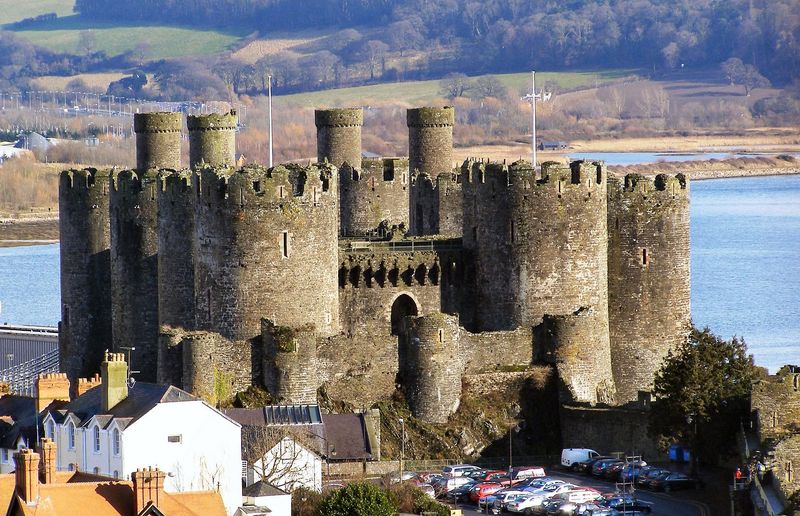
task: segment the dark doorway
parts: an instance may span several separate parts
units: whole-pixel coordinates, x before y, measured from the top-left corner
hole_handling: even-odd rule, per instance
[[[405,294],[401,294],[394,302],[391,309],[391,334],[396,336],[404,333],[402,327],[405,316],[418,315],[418,310],[415,301],[409,296]]]

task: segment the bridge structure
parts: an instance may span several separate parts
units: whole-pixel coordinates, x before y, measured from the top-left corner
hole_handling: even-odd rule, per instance
[[[58,328],[41,326],[0,325],[0,380],[9,384],[11,393],[22,395],[35,396],[35,381],[41,373],[57,372],[59,368]]]

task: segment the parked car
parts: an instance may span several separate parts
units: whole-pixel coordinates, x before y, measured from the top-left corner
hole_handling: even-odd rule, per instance
[[[547,477],[543,477],[539,478],[532,478],[526,479],[514,485],[514,488],[527,491],[531,491],[543,487],[549,483],[554,482],[554,479]]]
[[[480,500],[504,488],[501,484],[491,483],[476,483],[469,492],[469,499],[474,503],[478,504]]]
[[[603,477],[608,480],[614,481],[618,481],[621,472],[626,465],[624,462],[616,462],[608,465],[603,472]]]
[[[577,514],[578,505],[591,501],[595,501],[602,498],[601,493],[595,489],[587,488],[579,488],[573,490],[558,494],[545,501],[542,506],[543,511],[547,514],[570,515]]]
[[[468,500],[469,493],[473,486],[474,482],[458,486],[449,491],[443,491],[441,490],[437,491],[438,497],[444,498],[448,501],[456,502]]]
[[[573,464],[590,460],[599,457],[599,453],[591,449],[583,448],[566,448],[562,450],[561,459],[561,465],[572,469]]]
[[[475,480],[467,477],[457,477],[453,478],[443,478],[440,482],[436,482],[434,486],[440,496],[448,495],[454,490],[461,487],[466,486],[470,487],[476,483]]]
[[[511,474],[512,482],[515,484],[530,478],[541,478],[546,476],[545,469],[540,466],[524,466],[522,467],[513,467],[511,470]]]
[[[472,471],[481,471],[481,468],[473,465],[463,464],[458,464],[456,465],[451,465],[443,467],[443,475],[449,477],[457,477],[464,476],[465,473]]]
[[[521,512],[527,514],[532,514],[541,513],[543,503],[548,499],[557,494],[566,492],[578,488],[575,484],[561,483],[551,483],[538,490],[531,492],[531,496],[524,498],[522,501],[508,504],[508,510],[511,512]]]
[[[388,474],[387,477],[390,483],[394,484],[395,483],[409,481],[419,480],[421,484],[421,480],[416,472],[410,471],[402,471],[402,474],[396,471]]]
[[[430,484],[426,483],[422,483],[417,486],[418,487],[427,495],[431,498],[436,498],[436,493],[434,487]]]
[[[694,488],[699,486],[697,479],[692,478],[682,473],[673,473],[675,472],[658,475],[650,481],[650,488],[654,490],[659,490],[667,492],[674,490]]]
[[[486,470],[481,472],[478,476],[470,476],[480,482],[493,482],[495,478],[506,477],[510,480],[506,471],[500,470]]]
[[[604,476],[606,469],[613,464],[618,464],[624,462],[619,459],[604,459],[596,462],[592,467],[592,475],[598,477]]]
[[[669,473],[669,471],[667,470],[655,467],[645,467],[636,481],[636,485],[639,487],[646,488],[650,486],[650,482],[656,477],[665,473]]]
[[[577,472],[589,475],[592,471],[592,468],[597,461],[609,459],[613,459],[616,457],[604,456],[599,456],[592,459],[585,461],[574,463],[573,462],[572,469]]]
[[[618,477],[620,482],[635,483],[642,474],[643,470],[648,466],[644,465],[635,463],[630,463],[625,466],[620,472]]]
[[[618,511],[623,511],[625,515],[630,512],[649,513],[652,511],[652,504],[639,500],[633,494],[613,494],[607,498],[601,504]]]
[[[489,509],[491,513],[496,515],[501,513],[507,511],[507,505],[519,497],[529,496],[530,493],[514,489],[503,489],[485,498],[485,504],[489,505]]]

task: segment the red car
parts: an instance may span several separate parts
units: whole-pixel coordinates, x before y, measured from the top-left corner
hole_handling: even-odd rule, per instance
[[[501,470],[489,470],[487,471],[483,471],[480,475],[476,476],[472,476],[476,481],[481,482],[493,482],[493,477],[501,475],[506,475],[508,472]]]
[[[472,487],[469,493],[469,498],[472,502],[477,504],[481,499],[494,493],[504,488],[504,486],[500,484],[494,483],[479,483]]]

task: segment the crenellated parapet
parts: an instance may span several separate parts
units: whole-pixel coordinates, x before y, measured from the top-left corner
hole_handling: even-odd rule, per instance
[[[409,223],[409,175],[408,160],[401,158],[363,158],[360,168],[352,167],[348,164],[343,165],[339,171],[341,236],[363,236],[376,234],[380,228],[390,229],[394,226],[407,228]]]
[[[320,163],[327,161],[337,167],[341,167],[345,163],[354,168],[361,168],[362,153],[361,148],[361,130],[363,123],[363,108],[339,108],[333,109],[315,110],[315,123],[317,130],[317,158]]]
[[[343,289],[409,287],[415,286],[424,287],[439,287],[442,281],[450,282],[454,279],[452,275],[457,267],[457,260],[452,256],[448,255],[444,258],[434,251],[412,252],[399,251],[378,253],[369,252],[361,253],[340,253],[339,287]],[[447,270],[443,279],[443,266],[439,260],[445,261]]]
[[[414,416],[426,422],[443,424],[458,409],[461,395],[461,381],[464,370],[460,340],[461,331],[458,316],[434,312],[422,317],[407,317],[408,332],[407,357],[408,361],[404,383],[409,406]]]
[[[213,167],[230,166],[236,163],[236,150],[235,133],[238,127],[238,115],[234,109],[227,113],[215,113],[204,115],[188,115],[187,120],[187,126],[189,134],[190,154],[190,168],[196,169],[203,164]]]
[[[631,174],[622,179],[609,179],[608,238],[609,305],[612,359],[620,402],[637,400],[639,391],[649,391],[652,387],[653,378],[668,353],[685,339],[690,326],[690,279],[689,186],[687,178],[680,174],[674,176],[662,174],[652,178]]]
[[[265,318],[262,322],[262,340],[264,344],[264,384],[272,396],[284,403],[299,404],[316,403],[319,383],[316,373],[318,368],[317,361],[317,333],[313,325],[307,325],[297,328],[275,325]]]

